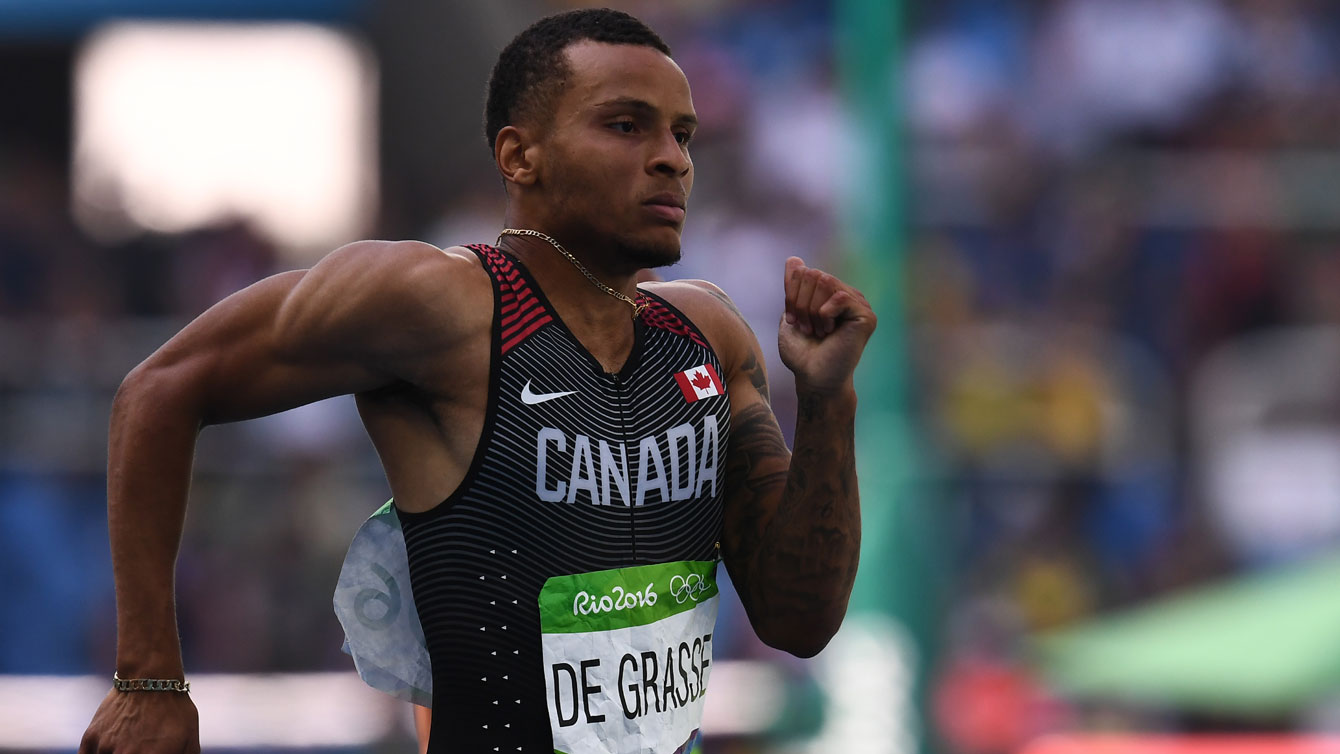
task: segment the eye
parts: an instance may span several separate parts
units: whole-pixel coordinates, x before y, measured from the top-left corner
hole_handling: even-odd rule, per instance
[[[635,124],[630,120],[621,120],[609,124],[609,127],[623,133],[632,133],[635,129]]]
[[[687,146],[693,138],[693,133],[686,131],[680,131],[675,133],[676,141],[682,146]]]

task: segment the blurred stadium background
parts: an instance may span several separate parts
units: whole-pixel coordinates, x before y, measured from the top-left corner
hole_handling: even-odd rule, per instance
[[[711,752],[928,752],[994,754],[1100,751],[1068,734],[1233,735],[1179,750],[1167,741],[1105,751],[1285,751],[1284,736],[1340,734],[1340,102],[1340,5],[1322,0],[647,0],[615,4],[647,19],[670,43],[692,83],[702,128],[693,148],[698,173],[683,262],[670,276],[710,278],[729,291],[767,341],[780,314],[780,260],[793,253],[851,275],[874,299],[883,324],[861,375],[865,553],[852,616],[831,648],[800,662],[759,645],[737,605],[723,605],[707,727]],[[107,408],[121,376],[184,323],[225,294],[359,237],[418,238],[445,245],[493,239],[503,201],[480,130],[484,80],[498,48],[533,18],[577,4],[550,0],[0,0],[0,585],[0,750],[71,751],[109,682],[115,643],[104,495]],[[179,573],[179,610],[187,665],[210,751],[410,752],[409,711],[359,684],[329,601],[349,537],[389,493],[348,398],[203,433]],[[777,414],[789,429],[794,409],[785,368],[772,364]]]

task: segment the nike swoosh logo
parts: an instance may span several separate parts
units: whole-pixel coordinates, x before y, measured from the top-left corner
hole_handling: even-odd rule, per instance
[[[543,393],[539,394],[532,392],[529,379],[523,388],[521,395],[521,401],[527,405],[533,405],[557,398],[577,393],[578,391],[572,391],[548,393]]]

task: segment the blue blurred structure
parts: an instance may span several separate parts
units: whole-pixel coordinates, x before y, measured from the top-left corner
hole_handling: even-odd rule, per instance
[[[0,480],[0,530],[6,532],[4,548],[0,548],[0,569],[6,585],[5,608],[0,613],[0,633],[7,638],[0,646],[0,665],[8,674],[77,673],[88,671],[86,653],[101,629],[112,596],[106,528],[104,481],[98,477],[28,474],[12,474]]]
[[[113,0],[0,0],[0,39],[21,40],[74,37],[105,21],[124,18],[179,20],[303,20],[336,23],[351,21],[367,3],[363,0]]]

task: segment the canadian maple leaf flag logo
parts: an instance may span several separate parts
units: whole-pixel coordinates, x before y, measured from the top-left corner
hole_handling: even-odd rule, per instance
[[[674,375],[677,382],[687,402],[691,403],[698,400],[724,394],[724,389],[718,375],[712,365],[704,364]]]

